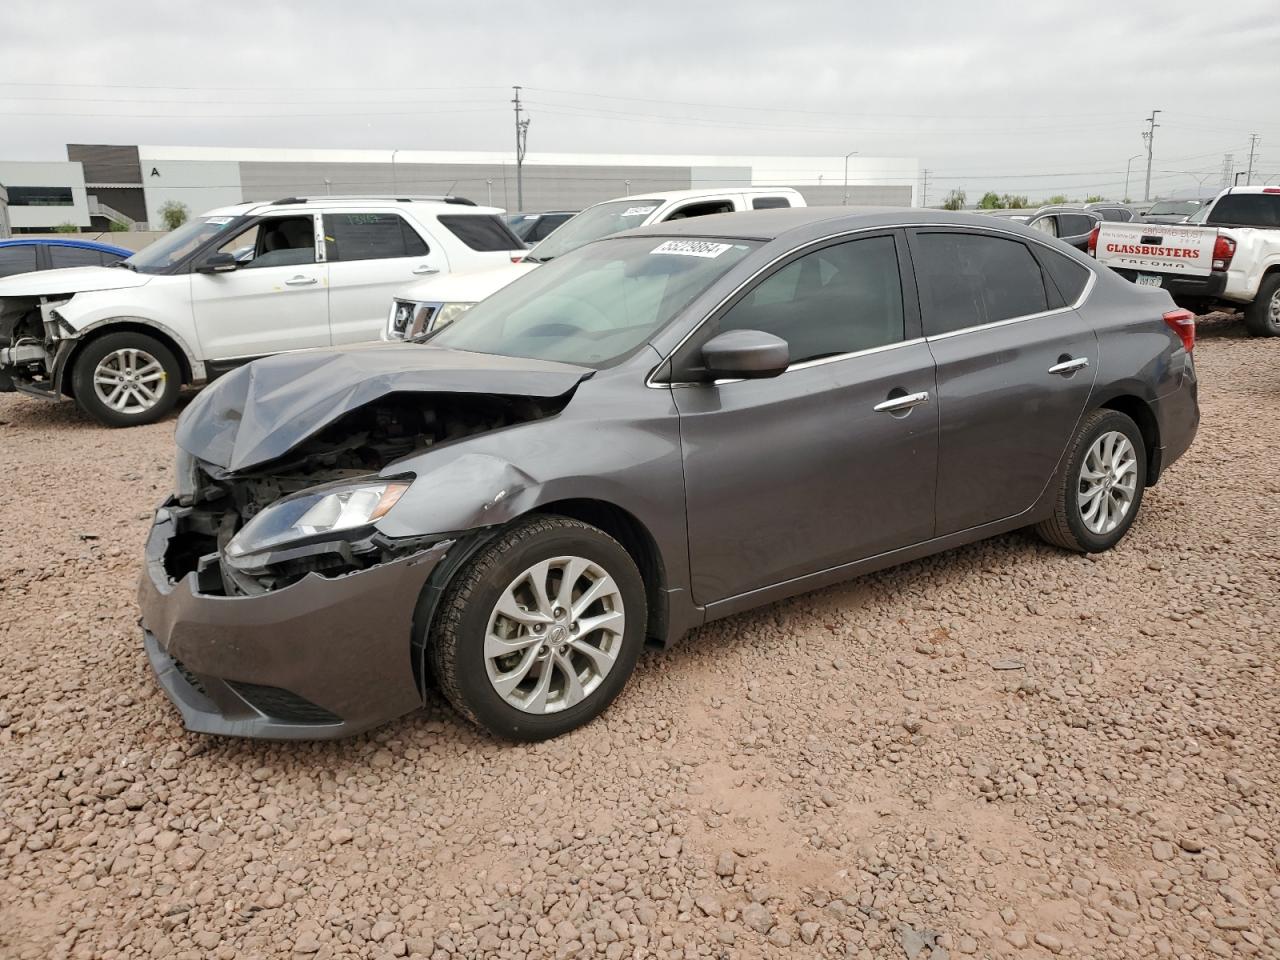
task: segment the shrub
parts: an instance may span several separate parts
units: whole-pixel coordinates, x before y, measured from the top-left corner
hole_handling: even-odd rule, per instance
[[[54,232],[59,233],[76,233],[80,232],[79,226],[70,222],[63,222],[54,227]]]
[[[164,203],[159,210],[161,220],[167,230],[173,230],[183,225],[189,217],[189,209],[185,204],[175,200],[171,200]]]

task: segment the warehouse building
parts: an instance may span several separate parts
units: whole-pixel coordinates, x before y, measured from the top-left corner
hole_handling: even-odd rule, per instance
[[[68,144],[66,163],[0,165],[0,181],[40,192],[57,204],[14,214],[14,229],[51,229],[64,221],[101,230],[113,222],[137,228],[161,223],[160,210],[170,201],[182,202],[192,214],[243,201],[270,201],[284,197],[350,194],[452,194],[511,210],[577,209],[605,199],[650,191],[705,187],[790,186],[799,190],[810,205],[835,204],[915,206],[919,167],[917,159],[896,157],[774,157],[574,154],[539,154],[526,157],[522,175],[523,205],[513,157],[509,152],[387,150],[276,149]]]

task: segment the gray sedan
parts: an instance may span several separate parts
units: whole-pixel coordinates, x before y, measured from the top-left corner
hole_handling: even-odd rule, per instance
[[[469,719],[501,736],[532,741],[569,731],[598,715],[623,688],[646,639],[669,645],[704,622],[1023,526],[1067,551],[1111,549],[1135,522],[1145,491],[1189,447],[1198,426],[1193,319],[1163,292],[1136,287],[1063,244],[1020,225],[956,213],[806,208],[754,212],[669,223],[601,240],[542,267],[496,294],[423,344],[302,352],[263,359],[222,377],[191,403],[178,424],[178,489],[157,511],[140,588],[145,646],[160,682],[194,731],[281,738],[328,738],[354,733],[419,708],[433,683]]]

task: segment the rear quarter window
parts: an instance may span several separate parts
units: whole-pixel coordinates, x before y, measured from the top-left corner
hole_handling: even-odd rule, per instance
[[[789,208],[791,205],[787,197],[756,197],[752,199],[752,209],[762,209]]]
[[[1050,299],[1059,301],[1050,306],[1069,306],[1075,303],[1083,293],[1090,275],[1088,268],[1066,256],[1046,247],[1039,247],[1036,252],[1055,290],[1049,290]],[[1061,298],[1052,296],[1056,292]]]
[[[522,249],[525,245],[510,230],[498,216],[478,214],[471,215],[455,214],[437,216],[439,223],[472,250],[480,252],[497,252]]]

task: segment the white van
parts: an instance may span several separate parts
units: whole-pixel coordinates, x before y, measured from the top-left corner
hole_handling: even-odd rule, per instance
[[[582,211],[529,251],[520,263],[478,272],[460,272],[414,284],[398,292],[392,302],[383,337],[388,340],[417,340],[457,319],[475,304],[546,261],[596,240],[631,228],[694,217],[761,209],[806,206],[798,190],[782,187],[754,188],[696,189],[651,192],[598,203]]]

